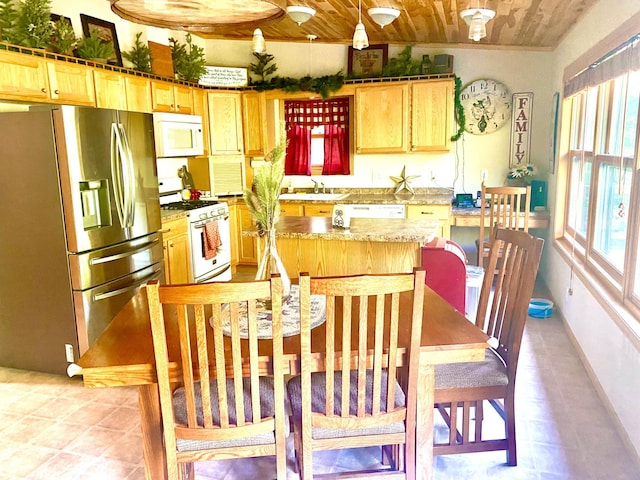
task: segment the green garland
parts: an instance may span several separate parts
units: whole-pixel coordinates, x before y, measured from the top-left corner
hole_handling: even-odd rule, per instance
[[[314,92],[320,94],[323,99],[329,98],[332,92],[338,91],[344,85],[344,76],[341,71],[334,75],[328,75],[315,78],[308,76],[298,79],[290,77],[281,77],[277,76],[272,78],[268,81],[262,81],[254,82],[253,85],[257,91],[261,91],[279,89],[289,93],[304,91]]]
[[[460,97],[462,82],[460,78],[456,76],[455,79],[454,102],[454,108],[455,112],[456,122],[458,126],[458,130],[456,134],[451,137],[452,142],[459,140],[464,132],[464,128],[466,121],[464,109],[460,100]]]

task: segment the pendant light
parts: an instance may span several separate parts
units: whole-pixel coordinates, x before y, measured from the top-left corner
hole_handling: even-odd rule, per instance
[[[257,28],[253,31],[252,46],[252,52],[259,54],[266,52],[266,43],[263,35],[261,29]]]
[[[468,38],[474,41],[478,41],[486,36],[486,23],[494,17],[496,13],[495,11],[488,9],[480,8],[478,0],[477,7],[463,10],[460,14],[463,19],[469,26],[469,31]]]
[[[353,38],[353,48],[359,50],[369,47],[369,43],[365,28],[361,20],[361,0],[359,0],[358,17],[359,20],[356,26]]]

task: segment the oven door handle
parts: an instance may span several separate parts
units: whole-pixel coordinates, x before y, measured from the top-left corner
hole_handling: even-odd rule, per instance
[[[201,229],[203,228],[205,224],[209,223],[212,221],[226,221],[230,218],[228,216],[223,218],[222,217],[218,218],[212,218],[204,220],[197,222],[192,223],[193,228],[197,229]]]

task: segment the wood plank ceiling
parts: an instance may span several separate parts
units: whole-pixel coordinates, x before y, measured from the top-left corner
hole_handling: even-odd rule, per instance
[[[371,44],[385,43],[398,45],[453,44],[510,47],[546,50],[556,47],[564,35],[597,0],[362,0],[362,18]],[[350,43],[358,17],[358,0],[228,0],[165,0],[158,2],[141,2],[137,0],[111,0],[113,10],[122,17],[135,22],[186,30],[207,38],[250,39],[254,28],[261,28],[267,41],[307,42],[307,34],[316,35],[319,43]],[[468,39],[468,27],[459,14],[462,10],[478,6],[496,11],[496,17],[487,23],[487,37],[477,42]],[[401,11],[399,18],[383,29],[368,16],[367,9],[374,7],[395,7]],[[300,27],[281,10],[286,5],[305,5],[316,9],[316,15]],[[247,9],[249,4],[255,4],[267,20],[259,20]],[[155,11],[145,11],[140,9],[156,4],[161,6]]]

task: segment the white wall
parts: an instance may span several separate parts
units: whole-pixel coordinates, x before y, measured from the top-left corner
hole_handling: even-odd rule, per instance
[[[640,452],[640,416],[638,412],[638,399],[640,395],[640,352],[637,347],[638,343],[630,340],[631,335],[638,336],[638,325],[634,325],[636,333],[618,325],[614,321],[594,298],[583,283],[574,276],[570,284],[570,268],[549,242],[545,247],[546,255],[543,267],[543,275],[554,297],[554,301],[561,311],[588,361],[591,368],[637,452]],[[613,9],[610,0],[601,0],[587,14],[585,18],[566,37],[554,53],[553,83],[559,88],[562,82],[563,69],[640,10],[640,0],[617,1]],[[551,177],[551,192],[555,192],[557,178]],[[573,296],[565,295],[570,285],[573,290]],[[552,195],[552,213],[555,202]]]

